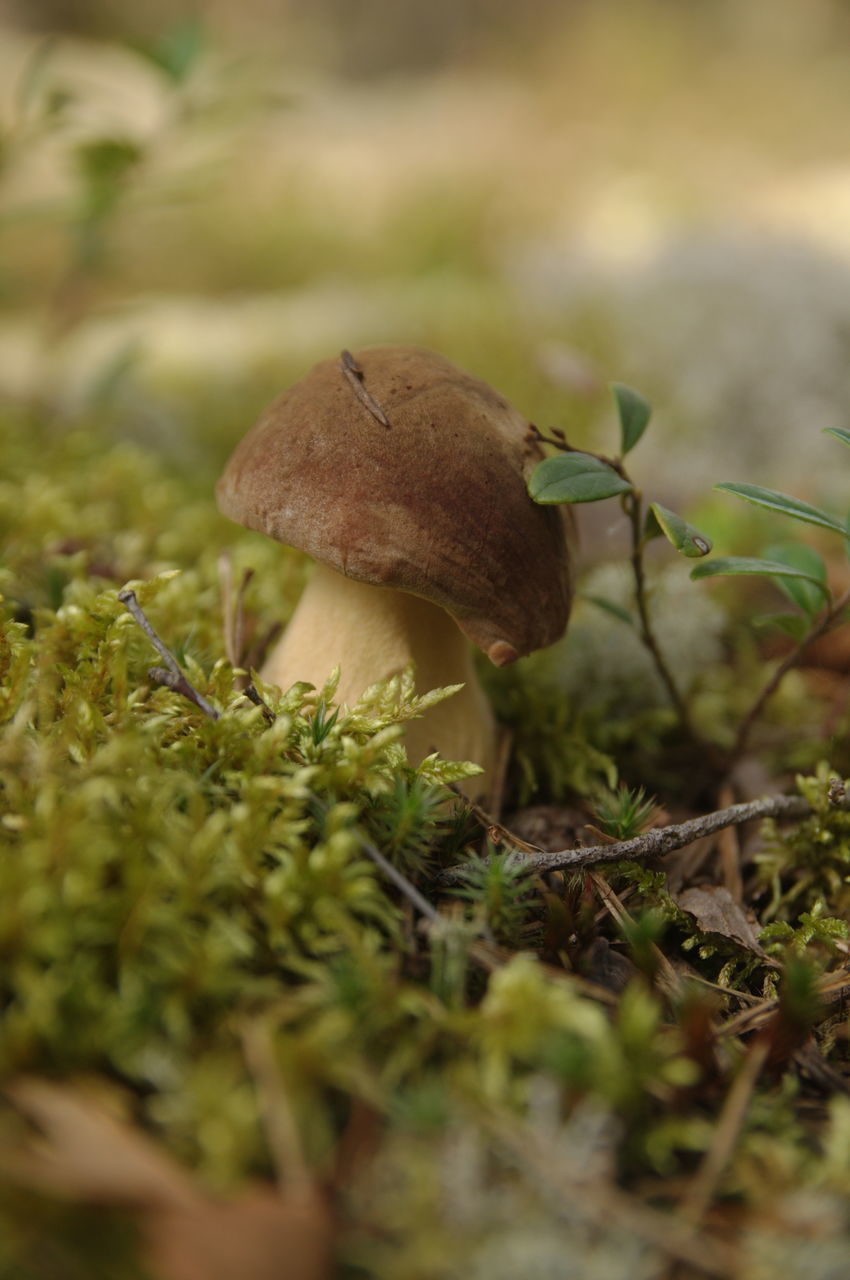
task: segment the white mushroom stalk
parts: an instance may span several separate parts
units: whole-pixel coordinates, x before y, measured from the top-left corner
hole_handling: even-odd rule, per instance
[[[417,693],[461,683],[462,689],[405,726],[404,740],[411,762],[416,764],[435,750],[448,760],[470,760],[482,766],[485,773],[469,779],[464,788],[469,795],[487,795],[492,789],[495,758],[496,731],[492,712],[477,679],[470,647],[452,618],[441,608],[419,597],[385,587],[368,585],[345,577],[323,563],[317,563],[284,635],[263,665],[262,678],[285,689],[297,681],[307,681],[320,688],[337,665],[342,669],[335,700],[353,706],[365,689],[415,665]]]

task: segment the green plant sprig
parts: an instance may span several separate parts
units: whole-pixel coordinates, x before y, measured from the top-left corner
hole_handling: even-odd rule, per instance
[[[680,554],[690,558],[706,556],[711,550],[711,540],[676,513],[654,502],[648,504],[626,469],[624,459],[641,439],[651,419],[651,406],[639,393],[621,383],[613,383],[611,387],[618,413],[620,430],[620,453],[614,458],[574,449],[560,430],[547,436],[535,427],[530,428],[533,438],[554,447],[559,452],[539,462],[528,482],[529,495],[540,504],[553,504],[595,502],[618,496],[629,526],[631,541],[630,555],[638,631],[673,706],[682,731],[689,740],[705,748],[693,723],[689,708],[663,652],[654,629],[648,597],[645,567],[645,547],[650,540],[663,535]],[[633,625],[631,615],[604,600],[594,599],[595,603]]]
[[[850,604],[850,589],[836,598],[828,584],[825,562],[815,549],[803,543],[794,542],[769,549],[764,557],[719,557],[695,566],[690,575],[693,580],[710,577],[762,575],[770,578],[798,609],[798,613],[777,615],[766,620],[778,625],[795,640],[795,645],[772,673],[741,720],[730,754],[730,763],[739,759],[748,746],[753,729],[768,702],[776,692],[788,672],[799,663],[808,647],[839,622]],[[830,513],[790,495],[753,484],[722,482],[714,487],[758,507],[839,536],[848,544],[850,528]],[[835,428],[825,432],[850,447],[850,432]]]

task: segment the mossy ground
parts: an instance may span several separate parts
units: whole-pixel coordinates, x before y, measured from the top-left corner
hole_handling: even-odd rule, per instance
[[[733,881],[728,855],[531,878],[448,787],[464,769],[433,759],[411,770],[400,744],[401,724],[421,707],[402,680],[334,720],[331,691],[260,689],[267,710],[246,698],[225,655],[221,555],[235,583],[252,570],[244,601],[248,650],[286,620],[304,583],[305,560],[221,520],[211,493],[226,452],[266,399],[328,351],[371,341],[423,341],[490,380],[542,423],[566,426],[576,444],[604,449],[611,422],[607,377],[633,377],[659,404],[659,448],[640,476],[699,493],[710,533],[745,554],[762,534],[704,500],[717,465],[745,435],[761,467],[786,465],[807,420],[843,421],[846,288],[833,260],[778,240],[760,257],[749,241],[687,241],[619,274],[612,247],[632,253],[648,215],[707,206],[726,217],[743,119],[756,120],[745,167],[754,209],[783,165],[843,162],[847,62],[837,6],[822,5],[810,47],[774,26],[735,45],[731,10],[718,24],[629,0],[512,50],[535,89],[464,64],[433,83],[367,91],[306,87],[300,109],[281,99],[281,78],[207,48],[201,27],[175,27],[178,45],[54,47],[22,55],[3,122],[4,238],[0,520],[0,1270],[2,1280],[110,1280],[255,1277],[249,1243],[298,1280],[330,1274],[386,1280],[735,1277],[821,1280],[850,1273],[850,1122],[845,1005],[850,819],[828,799],[832,772],[850,773],[845,674],[826,685],[794,672],[771,705],[754,763],[766,782],[801,786],[812,816],[747,842],[736,915],[715,891]],[[516,818],[572,840],[576,822],[629,828],[620,778],[684,812],[719,804],[713,768],[683,742],[635,634],[584,600],[565,644],[487,680],[496,710],[514,734],[507,798]],[[752,629],[749,593],[708,606],[704,587],[653,569],[658,626],[702,734],[723,748],[763,680],[767,649]],[[160,659],[117,596],[127,582],[217,720],[148,673]],[[299,1179],[322,1200],[307,1219],[333,1259],[310,1272],[289,1218]],[[388,857],[438,914],[430,923],[381,875],[369,849]],[[796,134],[772,105],[779,80],[800,109]],[[620,588],[605,567],[587,588],[616,602]],[[278,1205],[274,1233],[253,1216],[263,1194]],[[817,475],[810,437],[802,452],[813,487],[842,475]],[[152,1259],[182,1241],[182,1272]],[[174,1195],[201,1216],[178,1232]],[[218,1221],[238,1256],[208,1246]],[[819,321],[800,356],[802,310]],[[451,892],[438,873],[460,863],[466,872]]]
[[[218,555],[256,569],[247,600],[248,617],[265,626],[295,598],[303,570],[298,556],[228,527],[215,513],[207,483],[95,429],[38,428],[6,420],[7,468],[0,490],[3,562],[0,919],[3,1075],[93,1087],[217,1195],[274,1175],[274,1151],[248,1042],[261,1029],[310,1170],[333,1186],[340,1212],[333,1245],[342,1273],[418,1277],[512,1273],[507,1259],[525,1258],[542,1276],[566,1256],[587,1276],[661,1275],[668,1261],[648,1218],[636,1233],[629,1214],[674,1207],[706,1150],[747,1040],[715,1040],[714,1022],[775,990],[784,955],[807,956],[811,981],[840,967],[846,936],[847,819],[819,799],[827,780],[806,783],[819,812],[788,839],[776,835],[748,887],[753,909],[772,921],[772,956],[755,954],[729,937],[701,933],[669,895],[663,874],[623,865],[607,878],[627,901],[625,935],[600,908],[600,884],[585,876],[529,881],[507,860],[471,874],[460,898],[437,890],[436,871],[480,853],[482,832],[446,784],[463,771],[433,759],[412,771],[399,744],[400,725],[418,706],[402,680],[336,720],[318,710],[315,691],[261,689],[273,718],[238,692],[223,648]],[[832,1211],[820,1245],[850,1251],[842,1224],[850,1177],[845,1096],[805,1082],[789,1054],[759,1086],[714,1193],[721,1236],[732,1230],[742,1275],[769,1275],[771,1222],[807,1194],[827,1197]],[[47,1276],[42,1233],[89,1275],[113,1275],[136,1238],[117,1211],[109,1236],[86,1243],[77,1214],[7,1185],[0,1275]],[[117,596],[126,579],[192,682],[222,714],[217,721],[147,674],[157,655]],[[364,840],[384,851],[440,910],[442,923],[425,929],[368,858]],[[521,741],[534,738],[536,707],[545,702],[534,667],[510,685]],[[821,1056],[840,1074],[847,1037],[834,1001],[815,1021]],[[656,943],[686,974],[674,991],[662,981]],[[622,956],[621,980],[606,988],[599,949]],[[340,1172],[340,1153],[365,1124],[369,1142]],[[600,747],[585,737],[583,758],[598,787]],[[20,1139],[20,1121],[5,1113],[6,1142]],[[573,726],[570,753],[582,759],[580,726]],[[734,990],[724,998],[699,983],[719,981]],[[555,800],[565,779],[543,774]]]

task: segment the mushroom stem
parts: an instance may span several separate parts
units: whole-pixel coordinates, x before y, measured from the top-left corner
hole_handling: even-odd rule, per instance
[[[413,662],[415,666],[417,691],[423,693],[438,687],[462,683],[464,688],[406,725],[404,739],[410,759],[415,765],[436,749],[446,759],[474,761],[484,767],[485,774],[469,779],[463,789],[470,795],[485,795],[491,790],[495,760],[496,727],[489,704],[477,679],[469,645],[450,616],[441,608],[421,598],[389,588],[367,585],[344,576],[318,562],[283,636],[264,664],[261,678],[284,689],[300,679],[320,687],[338,664],[342,668],[337,700],[352,705],[368,686],[397,674]]]

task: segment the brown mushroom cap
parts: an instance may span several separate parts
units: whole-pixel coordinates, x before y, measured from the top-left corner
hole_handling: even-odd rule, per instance
[[[573,590],[564,508],[539,506],[528,497],[524,472],[539,459],[528,455],[526,420],[493,389],[427,349],[411,346],[384,346],[357,351],[347,373],[341,359],[324,360],[272,403],[234,451],[217,486],[218,507],[230,519],[304,551],[350,578],[418,595],[448,610],[464,633],[499,666],[556,641],[565,629]],[[369,408],[358,389],[367,392],[379,414]]]

